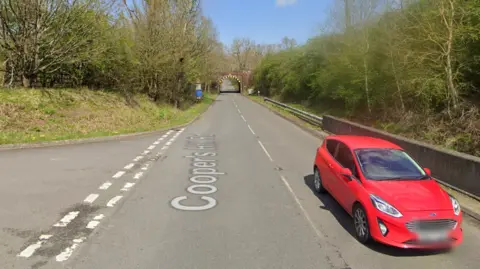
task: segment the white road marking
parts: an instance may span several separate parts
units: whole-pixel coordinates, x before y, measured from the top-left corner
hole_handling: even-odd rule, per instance
[[[165,145],[170,146],[172,143],[172,141],[168,141]]]
[[[152,144],[157,145],[161,142],[160,141],[156,141]]]
[[[256,135],[254,131],[253,130],[250,125],[247,124],[248,127],[253,135]]]
[[[125,174],[125,172],[123,171],[119,171],[114,175],[113,174],[112,178],[117,178],[115,179],[119,178]]]
[[[101,214],[96,216],[95,215],[94,220],[93,220],[88,223],[86,227],[88,229],[93,229],[97,227],[100,222],[100,220],[104,218],[104,216],[105,215]]]
[[[237,110],[241,115],[241,113],[240,109],[237,109]]]
[[[166,134],[166,135],[170,135],[173,131],[174,130],[169,130]]]
[[[73,252],[79,245],[81,243],[87,238],[85,237],[80,237],[82,238],[75,239],[73,240],[73,244],[69,247],[68,247],[61,253],[56,256],[56,261],[58,262],[62,262],[68,260],[73,253]]]
[[[112,184],[112,183],[108,181],[104,183],[98,188],[101,190],[105,190],[109,188]]]
[[[131,163],[127,165],[123,168],[129,170],[130,169],[136,164],[133,163]]]
[[[291,187],[288,182],[283,175],[280,175],[281,178],[283,182],[291,194],[297,204],[300,208],[304,216],[309,223],[312,228],[315,232],[317,236],[321,239],[325,238],[325,235],[317,229],[306,210],[304,208],[300,202],[298,198]]]
[[[167,137],[169,136],[166,134],[162,136],[159,140],[162,140],[166,138]]]
[[[132,160],[136,162],[144,158],[144,156],[137,156],[137,157]]]
[[[145,171],[149,168],[150,164],[150,163],[145,163],[145,165],[140,169]]]
[[[36,243],[30,245],[26,248],[20,253],[16,256],[21,257],[28,258],[32,256],[36,250],[42,246],[52,235],[41,235]]]
[[[152,150],[157,146],[154,145],[152,145],[147,148],[148,150]]]
[[[52,226],[56,227],[66,227],[71,221],[77,217],[80,212],[78,211],[73,211],[71,212],[70,212],[61,219],[61,220]]]
[[[87,196],[84,201],[86,203],[90,203],[90,204],[94,202],[99,196],[99,194],[91,194]]]
[[[139,172],[134,175],[134,179],[139,179],[143,176],[143,172]]]
[[[165,150],[168,149],[168,146],[165,146],[161,148],[161,150]]]
[[[241,115],[241,119],[242,118],[244,122],[247,122],[243,115]]]
[[[115,206],[115,204],[124,196],[116,196],[113,198],[109,201],[108,200],[107,207],[111,207]]]
[[[145,150],[142,154],[142,155],[146,155],[150,153],[150,151],[149,150]]]
[[[127,182],[121,190],[122,191],[130,191],[128,190],[136,184],[134,183]]]
[[[258,140],[258,142],[266,154],[270,160],[271,161],[273,162],[273,160],[271,156],[268,152],[264,146],[261,141]]]

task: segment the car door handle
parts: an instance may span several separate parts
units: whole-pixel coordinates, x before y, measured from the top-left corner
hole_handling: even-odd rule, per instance
[[[331,168],[333,168],[332,164],[329,163],[328,166]]]

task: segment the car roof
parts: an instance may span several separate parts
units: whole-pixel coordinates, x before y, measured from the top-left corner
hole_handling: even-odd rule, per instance
[[[353,150],[357,149],[368,148],[381,148],[398,149],[402,149],[401,147],[395,144],[385,140],[377,138],[366,136],[344,135],[331,135],[326,137],[326,139],[334,139],[344,143]]]

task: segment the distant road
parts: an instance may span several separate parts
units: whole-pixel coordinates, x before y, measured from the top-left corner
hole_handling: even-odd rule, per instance
[[[279,268],[318,269],[454,269],[479,268],[480,228],[468,218],[464,224],[465,241],[456,252],[448,254],[434,254],[406,251],[375,245],[370,248],[362,245],[354,239],[351,219],[329,195],[317,196],[311,190],[312,164],[316,148],[321,141],[255,103],[237,94],[221,94],[211,108],[197,121],[186,128],[155,135],[149,135],[117,141],[37,149],[0,152],[0,166],[2,185],[0,192],[0,256],[1,268],[148,269],[152,268],[191,269]]]

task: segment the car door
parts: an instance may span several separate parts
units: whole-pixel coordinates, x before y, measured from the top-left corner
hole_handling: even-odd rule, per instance
[[[338,196],[337,200],[349,213],[356,199],[352,185],[355,184],[358,178],[358,169],[355,163],[353,154],[349,147],[343,143],[339,141],[336,152],[334,157],[336,161],[332,168],[336,187],[336,189]],[[351,170],[354,178],[348,178],[341,174],[341,168],[347,168]]]
[[[323,146],[319,148],[319,153],[320,159],[317,165],[318,165],[322,179],[322,182],[324,186],[330,193],[333,197],[337,197],[336,175],[335,177],[334,170],[332,164],[336,162],[334,156],[338,145],[338,141],[334,139],[326,139]]]

